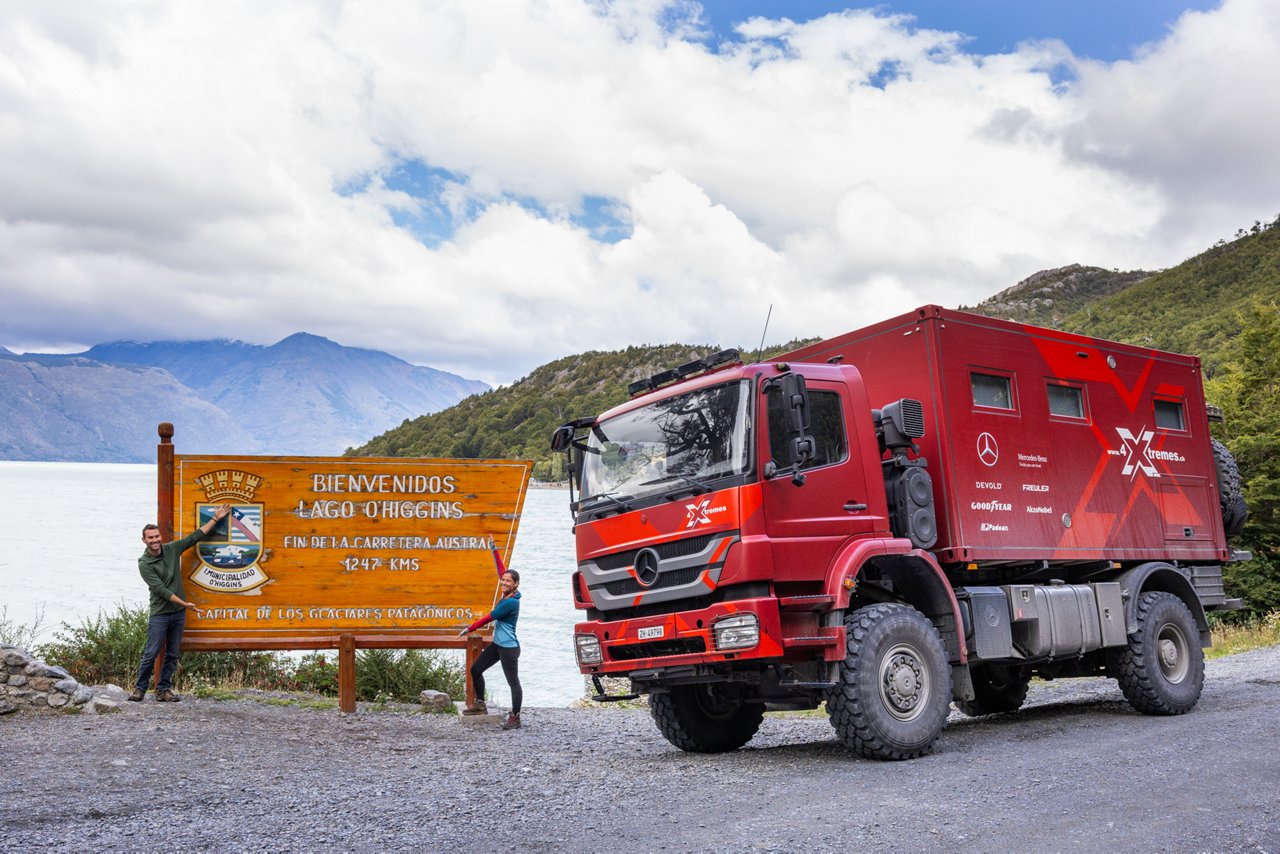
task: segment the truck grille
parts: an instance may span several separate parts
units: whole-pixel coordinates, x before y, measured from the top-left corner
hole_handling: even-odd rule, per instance
[[[634,660],[638,659],[704,653],[706,649],[705,641],[701,638],[689,638],[658,641],[627,645],[608,646],[608,654],[611,660]]]
[[[722,534],[712,534],[666,543],[653,547],[661,560],[688,556],[700,553],[715,539]],[[606,571],[618,569],[633,565],[639,548],[627,551],[600,557],[593,561],[599,570]]]
[[[694,567],[671,571],[661,574],[652,586],[646,587],[642,586],[636,579],[629,578],[605,584],[604,589],[611,595],[616,596],[636,593],[646,590],[651,590],[687,584],[696,580],[706,567]]]

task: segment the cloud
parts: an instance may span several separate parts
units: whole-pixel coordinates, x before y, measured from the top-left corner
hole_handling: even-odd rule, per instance
[[[1128,268],[1166,266],[1272,212],[1278,167],[1266,144],[1280,132],[1280,109],[1248,83],[1277,79],[1279,15],[1265,0],[1228,0],[1219,11],[1185,14],[1167,37],[1131,60],[1108,65],[1078,60],[1059,42],[1030,43],[997,57],[969,54],[959,34],[915,29],[908,18],[855,10],[806,22],[755,18],[739,26],[739,41],[709,45],[691,4],[571,2],[445,4],[332,2],[181,4],[122,0],[90,7],[55,2],[11,9],[0,24],[0,341],[16,349],[86,345],[112,339],[231,337],[268,343],[301,329],[490,381],[510,382],[547,360],[577,351],[673,340],[753,346],[771,304],[770,339],[834,333],[926,303],[973,303],[1040,269],[1076,262]],[[398,177],[408,164],[433,177],[416,190]],[[601,206],[612,208],[607,229],[592,230]]]

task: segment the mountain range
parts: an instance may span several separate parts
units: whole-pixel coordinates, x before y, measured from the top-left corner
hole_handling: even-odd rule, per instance
[[[564,420],[601,411],[625,399],[629,381],[721,349],[720,345],[671,344],[582,353],[546,364],[512,385],[494,390],[483,383],[406,362],[383,352],[346,347],[315,335],[297,333],[269,347],[228,340],[102,344],[76,355],[17,355],[0,347],[0,460],[153,461],[157,422],[172,421],[179,453],[352,454],[411,456],[533,458],[536,478],[556,479],[562,462],[545,447],[550,431]],[[1076,264],[1037,273],[965,310],[1147,346],[1201,355],[1208,377],[1230,369],[1239,357],[1237,342],[1249,306],[1280,303],[1280,221],[1256,225],[1168,270],[1124,272]],[[790,342],[760,354],[765,359],[808,342]]]
[[[155,460],[156,425],[163,420],[174,423],[177,452],[295,455],[335,455],[411,417],[444,409],[471,395],[489,389],[485,383],[427,367],[413,365],[384,352],[348,347],[315,335],[298,332],[268,347],[227,340],[102,344],[75,355],[15,354],[0,347],[0,459],[105,462],[145,462]]]

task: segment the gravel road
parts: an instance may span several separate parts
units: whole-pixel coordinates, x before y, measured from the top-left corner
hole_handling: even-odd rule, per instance
[[[681,753],[660,737],[645,710],[527,709],[525,729],[509,733],[451,716],[367,709],[351,715],[250,700],[127,704],[121,714],[0,718],[0,848],[10,851],[67,850],[365,851],[379,849],[769,851],[895,850],[1280,851],[1280,645],[1208,662],[1205,694],[1192,714],[1170,718],[1147,717],[1132,711],[1110,679],[1034,683],[1026,707],[1014,714],[969,720],[955,713],[934,754],[906,763],[882,763],[851,758],[835,740],[825,716],[769,715],[753,743],[736,753],[708,756]]]

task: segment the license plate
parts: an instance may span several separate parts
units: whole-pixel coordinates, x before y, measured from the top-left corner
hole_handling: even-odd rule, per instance
[[[665,631],[665,626],[659,625],[656,626],[640,628],[638,631],[638,639],[643,640],[659,638],[663,638]]]

